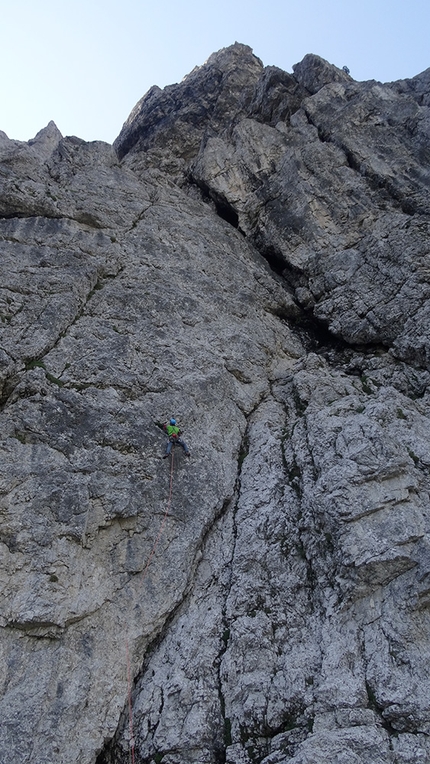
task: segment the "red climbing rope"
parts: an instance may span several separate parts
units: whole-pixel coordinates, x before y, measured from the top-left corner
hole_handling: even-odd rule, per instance
[[[168,502],[158,534],[151,551],[142,574],[142,578],[144,577],[157,548],[159,542],[169,513],[172,497],[174,466],[174,443],[171,453],[170,480]],[[131,764],[135,764],[135,745],[133,729],[133,717],[130,662],[128,640],[126,637],[126,650],[127,672],[128,696],[129,724],[130,747],[131,759]]]
[[[131,674],[129,652],[128,639],[126,639],[126,652],[127,672],[128,694],[129,723],[130,746],[131,756],[131,763],[135,764],[134,751],[134,744],[133,721],[132,705],[131,684]]]

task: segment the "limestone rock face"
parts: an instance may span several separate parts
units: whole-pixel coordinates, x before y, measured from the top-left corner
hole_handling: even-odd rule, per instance
[[[0,393],[0,603],[2,675],[0,761],[26,764],[152,764],[356,764],[403,764],[430,761],[430,613],[429,187],[430,71],[397,83],[358,82],[318,57],[309,55],[289,73],[262,64],[247,46],[237,44],[217,53],[177,85],[151,89],[134,109],[113,146],[62,136],[52,122],[27,144],[0,135]],[[191,459],[177,445],[170,460],[162,459],[166,440],[160,424],[173,415],[180,421]]]
[[[126,162],[138,172],[157,162],[162,151],[164,166],[177,178],[180,149],[183,183],[196,184],[217,203],[219,212],[237,225],[293,287],[297,302],[332,333],[350,343],[371,343],[391,347],[400,359],[427,363],[425,350],[429,287],[426,267],[429,251],[430,172],[429,167],[430,110],[424,94],[429,78],[427,71],[405,84],[360,83],[316,56],[308,56],[295,67],[295,78],[258,67],[247,50],[243,55],[255,93],[236,85],[231,92],[237,95],[229,121],[220,126],[213,107],[206,105],[204,117],[195,125],[191,109],[198,97],[192,85],[194,77],[205,83],[213,69],[211,61],[188,78],[178,88],[178,110],[173,125],[189,125],[189,133],[177,143],[174,128],[153,127],[151,105],[143,98],[115,143],[121,157],[127,149]],[[243,70],[229,48],[214,58],[228,67],[228,81],[241,84]],[[156,95],[163,104],[164,93]],[[129,144],[133,133],[135,145]]]

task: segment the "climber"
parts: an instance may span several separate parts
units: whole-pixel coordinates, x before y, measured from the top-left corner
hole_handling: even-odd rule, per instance
[[[177,443],[182,446],[187,457],[190,457],[190,453],[186,444],[180,437],[182,433],[179,427],[177,426],[176,419],[171,418],[168,424],[167,421],[163,426],[164,431],[166,432],[169,438],[166,448],[166,451],[163,458],[167,458],[171,454],[172,445]]]

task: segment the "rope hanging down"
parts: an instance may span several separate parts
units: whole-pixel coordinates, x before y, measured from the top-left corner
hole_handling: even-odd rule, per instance
[[[128,639],[126,636],[126,652],[127,674],[128,696],[129,726],[131,764],[135,764],[135,745],[133,729],[133,712],[132,701],[131,678],[131,672],[129,650]],[[170,480],[168,501],[161,525],[158,534],[151,551],[142,574],[142,580],[146,573],[157,548],[159,542],[169,513],[172,499],[174,464],[174,452],[175,448],[174,444],[171,453]]]
[[[129,653],[128,640],[126,638],[126,652],[127,672],[128,694],[129,727],[130,744],[131,760],[131,764],[135,764],[134,749],[133,717],[132,708],[131,681],[131,674]]]

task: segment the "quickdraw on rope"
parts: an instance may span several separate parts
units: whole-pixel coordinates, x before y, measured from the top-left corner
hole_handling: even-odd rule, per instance
[[[128,696],[129,727],[130,747],[130,756],[131,764],[135,764],[135,745],[133,729],[133,713],[132,700],[131,677],[131,671],[129,651],[128,638],[126,638],[126,652],[127,674]],[[170,483],[168,500],[159,531],[152,548],[142,574],[142,579],[144,577],[157,548],[159,542],[169,513],[172,499],[174,464],[174,450],[175,448],[174,443],[171,452]]]

